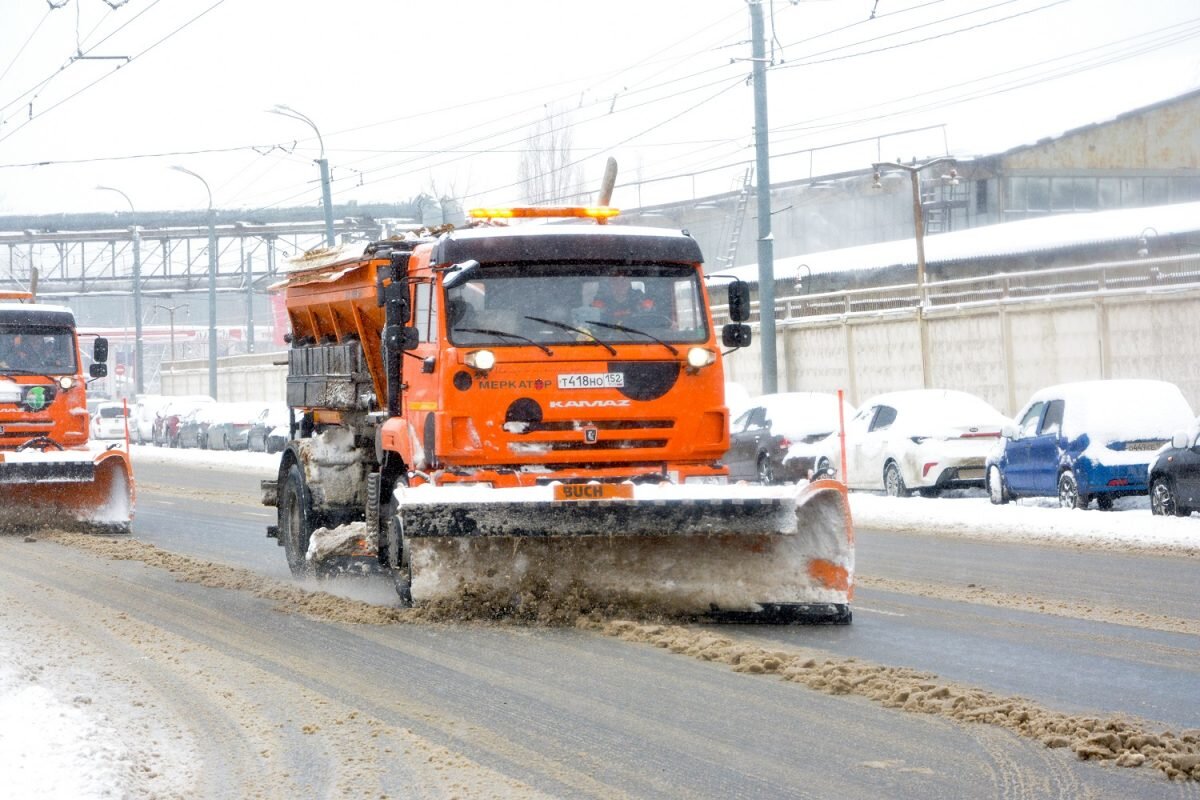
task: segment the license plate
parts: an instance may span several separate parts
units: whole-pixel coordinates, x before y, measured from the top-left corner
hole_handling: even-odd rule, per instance
[[[633,497],[633,485],[625,483],[620,484],[555,484],[554,489],[554,500],[571,502],[575,501],[590,500],[629,499]]]
[[[589,389],[620,388],[624,387],[624,372],[608,372],[606,373],[590,373],[558,374],[558,389]]]

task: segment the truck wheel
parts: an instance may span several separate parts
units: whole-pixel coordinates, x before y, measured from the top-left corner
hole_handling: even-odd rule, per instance
[[[300,578],[307,577],[311,572],[306,556],[312,531],[311,522],[311,506],[307,489],[301,469],[298,464],[292,464],[288,472],[278,498],[278,536],[284,547],[289,567],[294,577]]]
[[[412,607],[413,601],[411,590],[411,567],[409,563],[408,555],[405,551],[402,531],[394,500],[388,503],[386,510],[387,516],[386,536],[388,555],[388,566],[393,579],[400,606],[406,608]]]

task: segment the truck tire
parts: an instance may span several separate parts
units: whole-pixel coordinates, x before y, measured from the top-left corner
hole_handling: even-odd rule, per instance
[[[394,500],[387,504],[386,509],[387,516],[386,535],[389,571],[392,575],[400,606],[407,608],[413,605],[411,590],[411,568],[405,551],[401,525]]]
[[[294,577],[301,578],[308,576],[312,571],[307,561],[306,556],[312,531],[311,519],[312,515],[311,502],[302,471],[298,464],[292,464],[282,485],[279,490],[278,505],[278,537],[284,547],[288,565]]]

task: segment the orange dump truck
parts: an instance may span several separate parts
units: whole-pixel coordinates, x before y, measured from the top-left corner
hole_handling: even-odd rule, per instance
[[[133,512],[133,478],[128,452],[117,444],[105,448],[89,446],[90,421],[86,403],[86,382],[73,313],[67,307],[34,303],[29,292],[0,292],[0,528],[35,525],[82,527],[96,531],[128,532]],[[106,374],[107,340],[98,337],[94,342],[90,376],[99,378]]]
[[[277,480],[264,482],[264,503],[278,507],[278,524],[272,527],[295,575],[364,566],[391,571],[404,600],[418,603],[488,593],[509,597],[569,595],[575,602],[759,620],[806,618],[848,622],[853,568],[852,534],[843,486],[826,480],[792,487],[729,486],[721,460],[729,444],[721,348],[748,344],[749,289],[739,282],[728,287],[732,323],[717,331],[712,323],[699,246],[684,232],[601,223],[616,210],[600,209],[493,209],[473,213],[489,221],[415,241],[381,241],[350,257],[319,251],[300,261],[281,285],[291,325],[287,389],[294,416],[292,440],[282,455]],[[503,224],[496,217],[581,216],[564,224],[532,219]]]

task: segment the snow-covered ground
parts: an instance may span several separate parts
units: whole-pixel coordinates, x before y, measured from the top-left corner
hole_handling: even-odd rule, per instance
[[[1147,548],[1159,550],[1200,549],[1200,514],[1185,519],[1153,517],[1144,498],[1123,498],[1111,512],[1060,509],[1052,499],[1020,501],[996,508],[982,493],[962,492],[943,498],[894,498],[856,491],[850,495],[852,514],[858,528],[932,532],[966,537],[1017,540],[1050,540],[1103,547]],[[137,792],[130,771],[105,765],[124,764],[129,754],[114,751],[115,741],[102,734],[113,724],[87,703],[79,702],[79,686],[63,687],[36,680],[0,664],[0,763],[6,764],[6,796],[49,798],[120,797]],[[175,464],[188,469],[234,470],[264,477],[273,474],[280,458],[277,454],[156,448],[136,445],[131,449],[135,472],[139,463]],[[60,776],[64,782],[46,785],[44,776]]]

